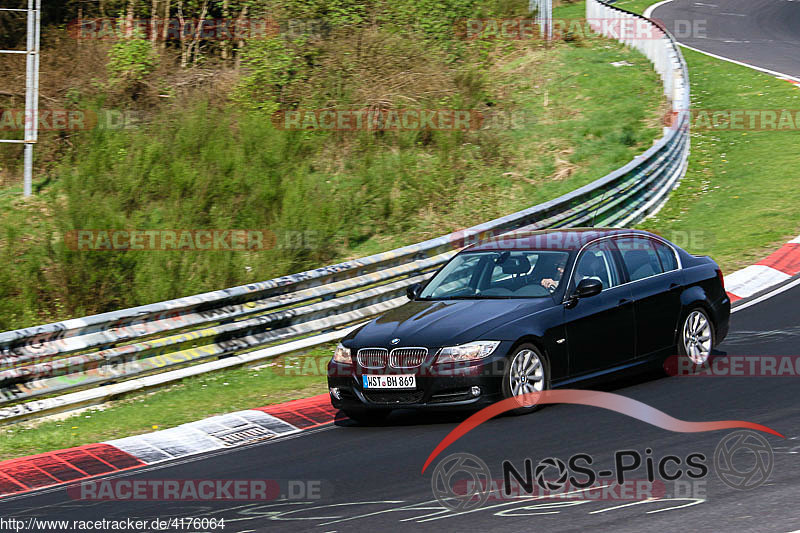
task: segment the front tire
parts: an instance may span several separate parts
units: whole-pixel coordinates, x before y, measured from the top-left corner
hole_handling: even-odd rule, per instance
[[[546,359],[538,348],[532,344],[521,344],[508,358],[508,364],[503,376],[502,391],[504,398],[517,398],[520,407],[513,410],[512,414],[520,415],[535,411],[541,406],[534,403],[525,403],[521,397],[525,394],[543,391],[549,389],[549,370]]]
[[[692,363],[699,366],[705,364],[709,359],[715,343],[715,337],[714,326],[706,311],[703,308],[697,307],[689,311],[683,321],[679,332],[678,347],[680,355],[689,358]]]

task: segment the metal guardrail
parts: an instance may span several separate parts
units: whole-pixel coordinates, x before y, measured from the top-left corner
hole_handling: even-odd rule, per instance
[[[690,142],[688,128],[689,91],[687,67],[675,42],[665,31],[661,38],[636,39],[613,34],[616,24],[600,31],[642,51],[660,75],[677,120],[651,148],[621,168],[589,184],[553,200],[458,232],[376,255],[253,284],[153,304],[7,332],[0,334],[0,424],[99,402],[130,391],[167,383],[192,375],[248,363],[341,338],[352,326],[406,302],[405,289],[442,265],[468,241],[483,235],[518,230],[588,225],[617,226],[631,225],[657,210],[685,171]],[[593,0],[587,0],[587,19],[647,19]]]

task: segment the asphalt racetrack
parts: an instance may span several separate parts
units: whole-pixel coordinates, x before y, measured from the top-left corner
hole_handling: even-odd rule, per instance
[[[680,43],[713,54],[794,77],[800,78],[800,1],[794,0],[674,0],[656,8],[650,16],[662,21]]]
[[[281,502],[89,502],[72,499],[63,487],[13,497],[0,503],[1,516],[87,520],[140,518],[203,517],[225,518],[225,531],[322,531],[428,530],[435,528],[466,531],[574,531],[594,528],[603,531],[675,530],[689,526],[694,531],[763,531],[786,532],[800,529],[797,501],[800,490],[800,411],[798,407],[798,377],[660,377],[654,372],[609,385],[605,390],[637,399],[685,421],[744,420],[765,424],[787,437],[766,436],[774,451],[774,470],[766,483],[748,491],[739,490],[722,483],[713,468],[699,484],[664,482],[665,491],[657,500],[639,503],[611,496],[568,500],[508,500],[493,498],[476,510],[459,514],[444,508],[432,497],[431,467],[422,475],[422,464],[441,439],[463,419],[463,415],[397,412],[381,427],[358,427],[347,420],[295,436],[117,475],[117,479],[266,479],[312,481],[320,488],[320,497],[293,499]],[[673,433],[614,412],[586,406],[553,405],[525,417],[498,417],[471,432],[447,449],[432,465],[453,452],[467,452],[483,458],[496,480],[502,478],[502,460],[510,460],[520,472],[527,457],[535,464],[551,456],[566,461],[576,453],[590,454],[598,471],[612,468],[615,451],[636,450],[644,456],[649,447],[652,457],[701,453],[710,458],[721,439],[731,432]],[[800,344],[800,285],[734,313],[729,339],[719,347],[719,354],[771,356],[796,355]],[[645,479],[645,468],[640,468],[627,479]]]

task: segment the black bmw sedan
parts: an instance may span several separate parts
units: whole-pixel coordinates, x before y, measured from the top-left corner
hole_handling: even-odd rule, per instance
[[[477,408],[502,399],[601,378],[609,374],[661,361],[676,353],[702,365],[728,332],[731,303],[725,291],[721,270],[710,257],[692,255],[657,235],[637,230],[585,228],[503,234],[463,249],[424,283],[408,287],[409,302],[369,322],[348,334],[338,345],[327,370],[331,403],[353,419],[370,422],[385,416],[393,409],[434,407]],[[536,409],[521,400],[518,415]]]

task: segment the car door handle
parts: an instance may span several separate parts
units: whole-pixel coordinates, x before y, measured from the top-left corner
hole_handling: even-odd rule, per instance
[[[627,304],[632,303],[632,300],[628,298],[623,298],[621,299],[620,299],[617,305],[617,307],[621,307]]]
[[[669,289],[673,289],[679,287],[679,284],[675,282],[671,282],[669,286]]]

